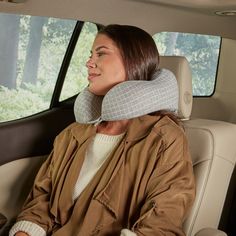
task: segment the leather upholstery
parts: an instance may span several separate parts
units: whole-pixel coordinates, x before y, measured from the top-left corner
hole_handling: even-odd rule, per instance
[[[199,231],[195,236],[214,236],[212,235],[217,236],[227,236],[227,234],[222,231],[210,228],[206,228],[204,229]]]
[[[201,119],[193,119],[185,122],[185,127],[189,142],[193,163],[196,181],[197,193],[196,200],[189,217],[185,223],[185,229],[188,234],[186,235],[193,235],[200,230],[206,227],[217,228],[219,223],[231,176],[235,165],[236,151],[235,141],[236,135],[236,125],[227,122]]]
[[[5,227],[9,227],[12,223],[11,221],[17,216],[32,186],[35,177],[40,167],[46,156],[38,156],[40,157],[26,158],[17,160],[0,166],[0,187],[1,191],[0,200],[0,213],[4,215],[8,220],[8,221]],[[0,230],[0,235],[5,235],[4,228]]]
[[[187,236],[210,236],[227,235],[220,231],[216,230],[218,227],[231,176],[233,171],[236,160],[236,147],[235,143],[236,137],[236,125],[231,123],[221,121],[201,119],[190,119],[191,109],[192,102],[187,102],[192,100],[185,97],[185,95],[189,96],[190,92],[191,75],[187,60],[183,57],[171,56],[166,57],[161,57],[161,67],[169,69],[174,73],[177,79],[181,96],[179,104],[180,113],[181,117],[185,119],[183,121],[188,139],[193,165],[196,181],[196,198],[192,209],[184,225],[184,228]]]
[[[178,114],[180,118],[185,119],[189,119],[191,114],[192,108],[192,79],[191,70],[188,62],[186,58],[185,57],[177,56],[160,56],[160,68],[166,68],[172,71],[175,75],[176,76],[179,87],[179,110]]]

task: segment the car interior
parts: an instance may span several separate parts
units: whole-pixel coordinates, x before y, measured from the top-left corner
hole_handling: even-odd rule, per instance
[[[93,40],[97,32],[103,25],[114,24],[134,25],[144,29],[153,36],[160,54],[160,68],[166,68],[173,72],[177,80],[179,89],[179,108],[178,115],[181,119],[188,139],[196,182],[196,200],[184,223],[184,230],[187,236],[236,236],[235,222],[236,212],[236,173],[235,169],[236,157],[236,82],[235,78],[236,70],[236,2],[232,0],[219,1],[211,0],[175,0],[104,0],[96,1],[72,0],[68,2],[59,0],[0,0],[0,65],[0,139],[0,235],[7,235],[31,188],[38,170],[52,149],[55,137],[66,127],[75,121],[73,107],[76,96],[87,84],[85,62],[88,58]],[[35,71],[37,79],[27,78],[27,72],[32,78]]]

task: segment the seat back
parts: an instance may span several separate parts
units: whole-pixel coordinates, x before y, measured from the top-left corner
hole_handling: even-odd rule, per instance
[[[0,213],[4,215],[7,219],[7,222],[1,230],[0,228],[0,235],[7,235],[8,230],[11,226],[15,220],[16,216],[19,214],[23,204],[32,187],[34,179],[39,169],[43,162],[46,158],[46,156],[39,156],[37,157],[27,158],[16,160],[0,166],[0,187],[1,191],[0,200]]]
[[[192,95],[191,76],[191,72],[186,58],[177,56],[164,56],[160,58],[160,67],[170,69],[175,75],[177,79],[179,87],[180,99],[179,114],[183,121],[190,148],[196,182],[196,198],[193,206],[184,224],[184,229],[187,236],[194,236],[196,233],[205,228],[218,228],[219,223],[223,208],[230,180],[236,160],[236,147],[235,143],[236,135],[236,125],[231,123],[220,121],[201,119],[190,119],[192,102]]]

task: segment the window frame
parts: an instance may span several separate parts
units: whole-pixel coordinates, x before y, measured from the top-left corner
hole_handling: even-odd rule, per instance
[[[70,62],[79,37],[83,27],[84,23],[83,21],[77,21],[66,51],[65,55],[62,62],[58,75],[54,89],[50,104],[49,109],[51,109],[55,107],[58,107],[60,103],[59,100],[62,89]]]

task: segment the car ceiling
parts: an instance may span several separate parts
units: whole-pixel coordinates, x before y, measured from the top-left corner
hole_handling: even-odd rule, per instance
[[[18,13],[32,15],[47,16],[70,19],[76,19],[94,22],[106,25],[112,23],[137,25],[152,34],[163,31],[171,31],[197,33],[213,35],[218,35],[227,38],[236,39],[236,15],[232,16],[220,16],[215,14],[216,11],[227,11],[231,10],[236,11],[236,0],[174,0],[100,0],[49,0],[0,0],[0,11],[8,13]],[[13,3],[14,1],[18,2],[25,1],[22,3]]]

